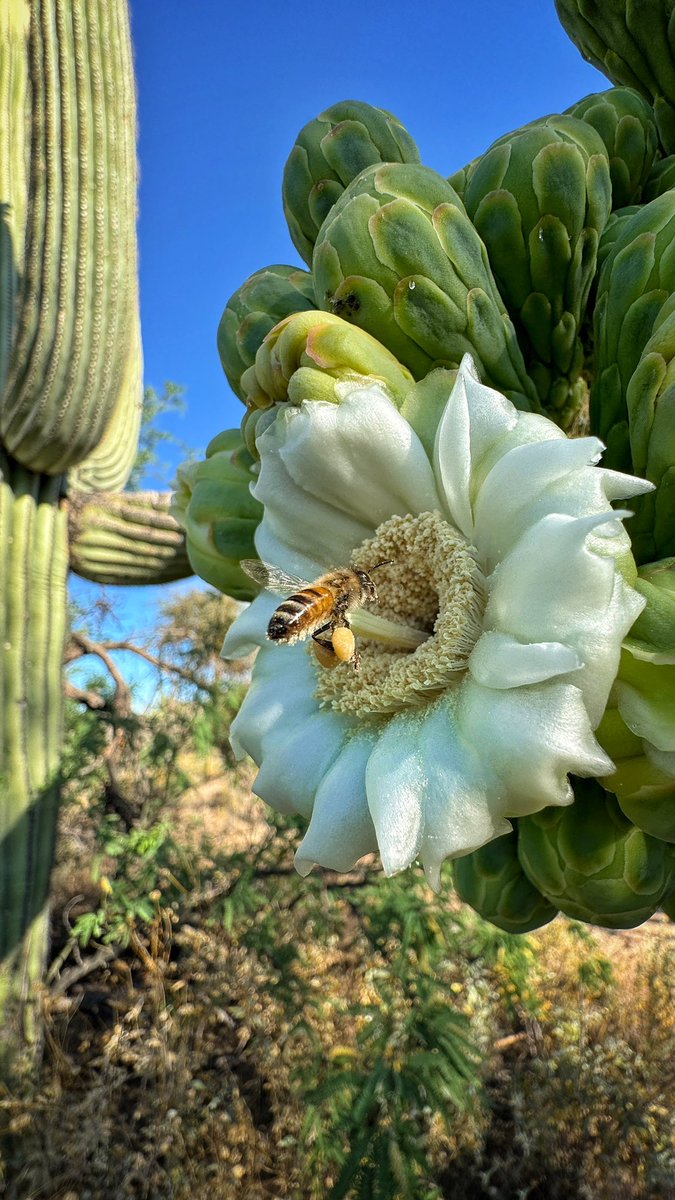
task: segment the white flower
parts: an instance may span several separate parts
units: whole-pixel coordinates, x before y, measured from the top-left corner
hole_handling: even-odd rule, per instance
[[[282,812],[298,811],[311,820],[295,860],[303,875],[316,863],[346,871],[364,854],[378,849],[387,874],[402,870],[419,856],[432,886],[439,887],[442,860],[468,853],[510,829],[509,819],[573,800],[567,775],[603,776],[614,767],[593,736],[618,668],[621,642],[645,603],[618,569],[631,570],[630,541],[609,502],[650,489],[649,483],[597,467],[603,445],[593,437],[570,440],[546,418],[519,412],[501,394],[481,385],[466,355],[438,426],[432,463],[412,428],[379,385],[341,384],[341,403],[315,402],[283,407],[259,441],[262,469],[253,493],[265,506],[255,545],[261,560],[311,581],[331,567],[395,560],[376,574],[380,606],[353,614],[362,668],[345,663],[328,672],[317,665],[306,641],[286,646],[266,641],[267,622],[280,599],[263,592],[242,615],[228,634],[223,653],[237,657],[259,646],[251,687],[231,730],[236,748],[251,755],[260,768],[254,791]]]

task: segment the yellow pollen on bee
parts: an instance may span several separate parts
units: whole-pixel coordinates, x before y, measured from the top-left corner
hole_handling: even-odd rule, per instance
[[[350,662],[354,656],[356,642],[354,634],[350,628],[342,626],[334,629],[332,635],[332,644],[336,657],[342,662]]]
[[[322,668],[330,670],[339,665],[340,660],[333,649],[312,638],[311,646],[315,657],[317,661]]]
[[[321,703],[344,713],[364,715],[391,713],[430,702],[448,688],[460,682],[472,650],[482,630],[482,619],[485,602],[485,582],[473,549],[464,538],[438,511],[415,515],[390,517],[352,554],[352,564],[368,570],[375,563],[392,559],[372,576],[378,590],[378,604],[350,613],[350,628],[333,630],[333,647],[341,661],[337,670],[319,673],[316,692]],[[336,635],[351,634],[351,652],[343,660],[335,642]],[[403,638],[398,646],[390,631],[395,627],[425,639],[415,647],[415,637]],[[354,633],[358,639],[361,669],[357,672],[347,666],[355,653]],[[378,618],[384,618],[381,641],[377,629]]]

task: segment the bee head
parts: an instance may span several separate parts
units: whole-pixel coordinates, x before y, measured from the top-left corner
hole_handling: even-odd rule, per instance
[[[368,601],[377,602],[378,598],[377,590],[374,582],[371,577],[372,572],[383,566],[391,564],[394,560],[383,560],[372,567],[367,571],[358,567],[354,569],[361,582],[364,594]]]

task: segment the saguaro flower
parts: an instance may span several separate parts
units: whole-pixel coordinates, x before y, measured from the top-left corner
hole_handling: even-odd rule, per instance
[[[613,765],[594,737],[616,674],[622,640],[645,603],[631,585],[635,570],[621,513],[609,503],[650,489],[646,482],[598,467],[603,445],[593,437],[570,440],[546,417],[517,411],[503,396],[479,383],[472,360],[466,355],[438,425],[432,459],[380,385],[342,384],[340,404],[318,401],[285,408],[259,440],[260,475],[252,490],[265,509],[255,540],[259,558],[277,568],[312,581],[332,566],[388,564],[377,569],[378,605],[356,611],[351,621],[361,659],[358,672],[350,662],[325,671],[302,641],[288,646],[269,643],[265,631],[279,598],[262,592],[231,628],[223,652],[238,656],[259,646],[250,690],[232,729],[236,748],[251,755],[259,767],[254,791],[275,808],[303,813],[310,822],[295,859],[304,874],[315,864],[348,870],[363,854],[378,849],[387,874],[402,870],[419,856],[432,887],[439,887],[442,860],[468,853],[510,829],[509,819],[573,801],[568,775],[603,776]]]

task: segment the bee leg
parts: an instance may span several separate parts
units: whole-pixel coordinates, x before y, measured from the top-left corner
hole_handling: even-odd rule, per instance
[[[332,636],[332,623],[328,623],[316,630],[311,635],[312,639],[316,644],[333,653]],[[321,636],[327,633],[327,636]]]
[[[312,634],[312,644],[315,658],[322,667],[326,669],[331,669],[339,664],[339,660],[335,653],[329,631],[328,637],[320,636],[326,632],[326,630],[331,631],[331,625],[326,625]]]
[[[319,646],[333,654],[332,629],[333,627],[331,623],[327,624],[314,631],[311,636],[313,641]],[[327,636],[321,636],[327,634]]]

